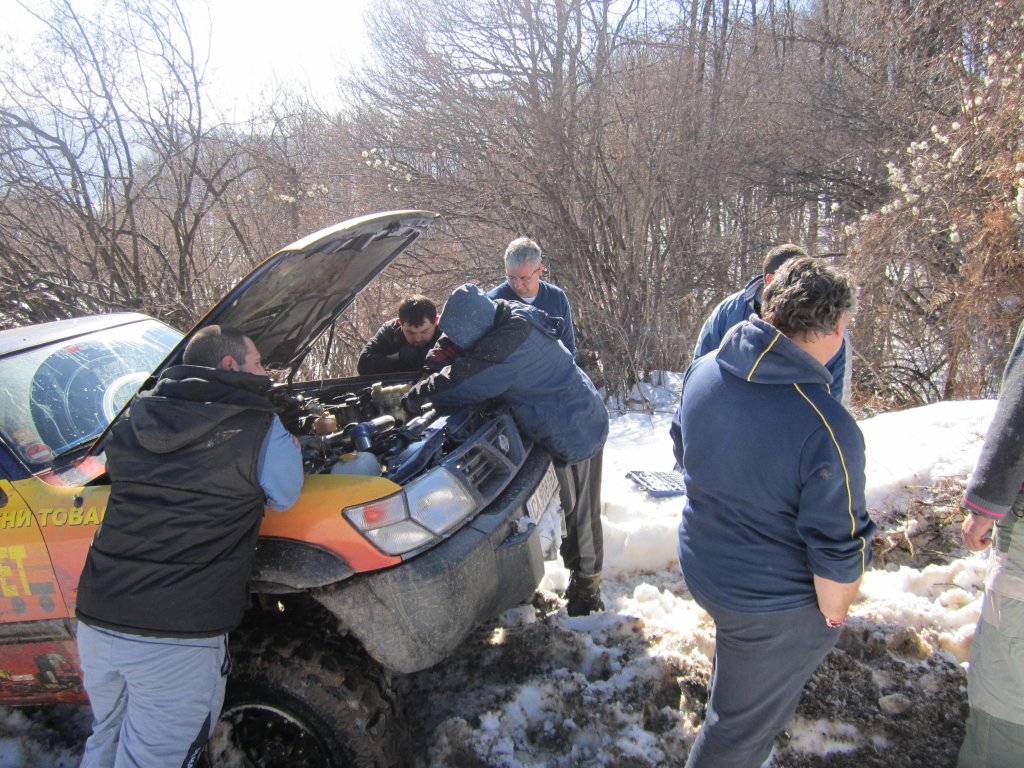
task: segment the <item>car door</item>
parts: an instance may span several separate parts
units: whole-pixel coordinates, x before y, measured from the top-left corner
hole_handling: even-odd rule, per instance
[[[5,475],[0,477],[0,703],[21,705],[37,703],[82,702],[85,698],[80,678],[77,651],[67,603],[39,520],[19,490],[19,486],[36,480],[13,481]]]

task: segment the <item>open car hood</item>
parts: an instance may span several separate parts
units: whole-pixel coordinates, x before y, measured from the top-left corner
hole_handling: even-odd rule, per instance
[[[316,232],[278,251],[239,282],[206,314],[171,353],[160,369],[180,363],[185,346],[199,329],[213,323],[240,329],[251,338],[261,353],[263,365],[269,369],[286,370],[293,375],[315,341],[328,330],[361,290],[410,245],[438,218],[438,214],[426,211],[406,210],[379,213],[348,220]]]

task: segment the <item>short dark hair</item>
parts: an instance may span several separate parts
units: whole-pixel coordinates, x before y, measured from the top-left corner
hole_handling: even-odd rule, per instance
[[[543,254],[539,244],[527,237],[521,237],[514,240],[508,245],[504,254],[504,261],[506,268],[517,268],[528,264],[535,267],[542,261]]]
[[[218,368],[225,355],[231,356],[239,365],[243,365],[248,350],[245,343],[246,335],[237,329],[215,325],[211,325],[197,331],[189,341],[184,350],[182,359],[184,364]]]
[[[791,243],[786,243],[772,248],[766,255],[763,264],[763,275],[773,274],[785,263],[791,259],[801,257],[808,257],[807,253],[801,246]]]
[[[771,324],[788,337],[817,333],[831,333],[837,328],[842,316],[853,309],[855,304],[855,293],[850,279],[837,271],[822,260],[806,256],[786,261],[765,289],[762,316],[765,321]]]
[[[409,297],[402,301],[398,308],[398,317],[402,325],[419,326],[428,320],[433,323],[438,315],[435,304],[424,296],[416,294]]]

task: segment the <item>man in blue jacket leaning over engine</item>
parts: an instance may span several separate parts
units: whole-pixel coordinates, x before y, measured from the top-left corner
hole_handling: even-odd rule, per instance
[[[566,594],[568,615],[585,615],[604,608],[599,589],[603,555],[600,496],[602,452],[609,430],[608,412],[588,376],[576,366],[569,350],[558,340],[562,330],[562,318],[552,318],[538,308],[514,301],[493,300],[475,285],[466,283],[451,294],[440,316],[439,327],[445,335],[428,356],[427,365],[437,371],[413,387],[406,399],[406,407],[415,412],[426,402],[442,408],[496,399],[508,404],[523,432],[542,445],[568,473],[571,482],[561,484],[560,493],[567,531],[560,550],[571,576]]]

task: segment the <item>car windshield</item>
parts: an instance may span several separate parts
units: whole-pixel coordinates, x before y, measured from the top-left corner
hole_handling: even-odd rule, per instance
[[[0,358],[0,430],[4,439],[34,472],[50,468],[57,457],[87,445],[98,436],[181,338],[180,333],[154,320],[106,329]]]

